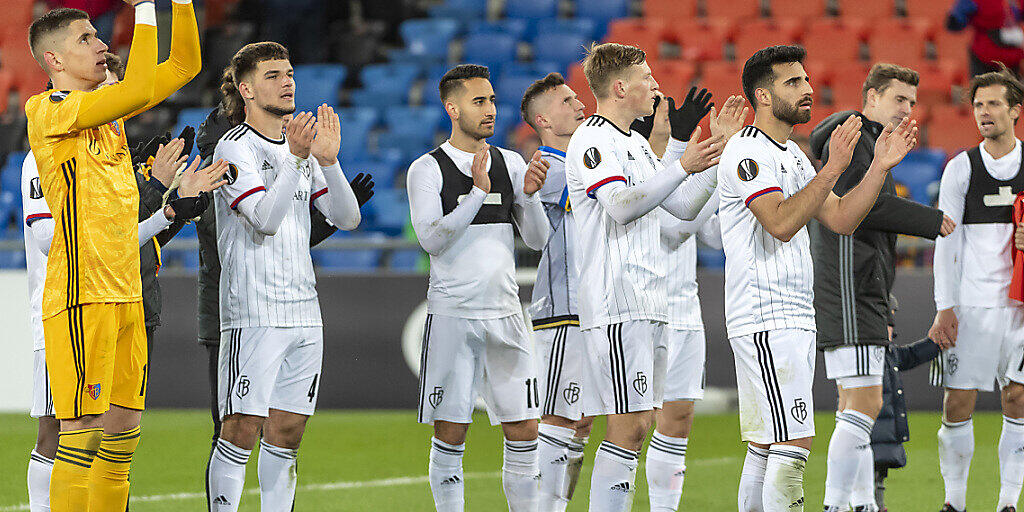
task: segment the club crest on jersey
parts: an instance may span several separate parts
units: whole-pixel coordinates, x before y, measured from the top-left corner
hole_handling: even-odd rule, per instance
[[[113,130],[116,135],[120,137],[121,133],[119,125],[117,121],[110,121],[109,125]]]
[[[236,180],[238,175],[238,171],[234,164],[228,163],[228,170],[224,177],[228,184],[234,184]]]
[[[70,93],[70,91],[54,91],[49,97],[51,101],[55,103],[64,100]]]
[[[580,390],[580,386],[575,382],[570,382],[568,386],[563,390],[563,398],[565,399],[566,403],[571,405],[577,402],[579,398]]]
[[[791,409],[791,413],[795,420],[802,424],[807,418],[808,413],[806,403],[800,398],[795,398],[794,405]]]
[[[439,406],[443,402],[444,391],[441,386],[435,386],[433,392],[428,396],[428,400],[431,406],[435,408]]]
[[[632,384],[634,388],[641,396],[645,395],[648,387],[646,375],[642,372],[637,372],[636,377],[633,381]]]
[[[595,169],[601,162],[601,156],[599,151],[596,147],[592,147],[585,151],[583,158],[583,162],[585,166],[589,169]]]
[[[740,161],[737,168],[738,177],[743,181],[751,181],[758,175],[759,169],[758,164],[752,159],[745,159]]]
[[[87,384],[86,388],[86,392],[93,400],[97,400],[101,393],[101,383],[95,384]]]

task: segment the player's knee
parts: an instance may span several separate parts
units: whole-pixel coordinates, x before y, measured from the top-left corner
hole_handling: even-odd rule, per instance
[[[1016,417],[1024,416],[1024,385],[1017,383],[1011,383],[1002,390],[1002,400],[1004,413],[1015,413],[1011,416]]]
[[[52,417],[40,417],[35,450],[40,454],[51,459],[55,456],[58,438],[59,424],[58,420]]]
[[[468,424],[456,423],[441,421],[435,421],[434,426],[434,437],[445,443],[453,445],[460,445],[464,443],[468,429]]]
[[[523,421],[503,423],[502,426],[504,433],[506,439],[512,441],[530,441],[538,438],[538,421],[533,419]]]
[[[263,430],[266,441],[272,445],[290,449],[298,449],[304,432],[306,421],[306,417],[298,418],[290,418],[286,421],[281,421],[280,418],[272,416],[264,425]]]
[[[580,438],[584,438],[589,436],[591,432],[593,424],[593,417],[585,417],[574,423],[573,427],[576,432],[576,436]]]
[[[258,434],[263,425],[265,418],[256,416],[238,414],[235,414],[224,417],[222,421],[221,434],[220,438],[225,440],[243,449],[251,449],[255,445],[255,441]]]
[[[956,422],[968,420],[973,413],[975,400],[975,392],[963,390],[947,390],[944,395],[943,404],[943,413],[946,421]]]

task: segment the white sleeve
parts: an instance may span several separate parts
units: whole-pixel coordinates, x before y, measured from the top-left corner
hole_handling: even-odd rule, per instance
[[[695,220],[704,207],[709,201],[717,186],[717,167],[711,167],[696,175],[687,177],[681,186],[672,192],[661,204],[662,208],[677,218],[686,221]],[[685,151],[687,143],[670,137],[665,152],[661,161],[663,166],[668,166],[680,159]]]
[[[710,197],[693,220],[681,220],[663,208],[657,210],[659,216],[661,235],[674,247],[683,242],[693,235],[702,233],[705,227],[715,215],[718,209],[719,203],[718,191],[714,191]],[[711,172],[716,170],[712,168],[704,172]]]
[[[425,155],[412,163],[407,174],[407,190],[409,198],[412,226],[420,244],[428,254],[437,255],[441,253],[463,234],[479,211],[487,195],[483,190],[474,186],[471,190],[449,214],[444,215],[440,197],[442,177],[435,159],[429,155]]]
[[[27,235],[32,236],[40,250],[44,254],[48,254],[49,247],[53,236],[55,224],[43,194],[37,166],[33,155],[30,151],[26,156],[22,166],[21,190],[24,221],[28,230]]]
[[[341,168],[340,161],[326,168],[322,168],[318,165],[314,165],[314,191],[311,196],[311,200],[318,210],[334,225],[343,230],[353,230],[359,225],[361,218],[358,201],[352,189]]]
[[[700,228],[697,234],[699,240],[706,245],[712,248],[720,250],[723,248],[723,244],[721,231],[720,218],[716,213],[709,218]]]
[[[682,156],[687,146],[687,142],[678,140],[670,137],[663,155],[661,161],[664,166],[674,161],[678,161]]]
[[[540,190],[531,195],[526,195],[524,191],[525,176],[527,165],[522,156],[517,153],[508,151],[502,151],[513,186],[514,198],[512,211],[513,219],[518,227],[521,236],[526,245],[532,249],[538,251],[542,250],[547,243],[550,232],[550,224],[540,198]]]
[[[139,222],[138,227],[138,242],[140,248],[151,239],[171,225],[174,220],[168,219],[161,208],[146,220]]]
[[[229,163],[228,183],[215,192],[223,195],[230,208],[237,211],[261,234],[271,236],[275,234],[289,209],[298,185],[300,177],[310,164],[308,160],[292,155],[283,169],[279,169],[277,177],[268,190],[257,170],[254,154],[242,141],[221,140],[216,147],[213,160],[223,159]]]
[[[937,311],[947,309],[958,305],[961,273],[963,238],[962,224],[965,200],[970,172],[969,162],[966,153],[960,153],[946,165],[940,183],[938,208],[958,225],[949,236],[936,238],[933,258],[934,298]]]

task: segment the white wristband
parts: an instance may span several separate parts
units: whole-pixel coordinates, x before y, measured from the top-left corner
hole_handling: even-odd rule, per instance
[[[135,24],[142,24],[154,26],[157,26],[155,7],[154,1],[146,0],[135,5]]]

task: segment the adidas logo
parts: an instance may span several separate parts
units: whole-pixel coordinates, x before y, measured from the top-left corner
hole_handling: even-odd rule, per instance
[[[461,483],[461,479],[458,475],[454,475],[444,480],[439,484],[441,485],[453,485]]]
[[[802,509],[803,507],[804,501],[804,497],[800,497],[797,501],[793,502],[788,508],[792,509],[798,507]]]
[[[686,471],[684,470],[677,471],[674,475],[676,477],[680,477],[684,476]]]
[[[216,505],[226,505],[230,506],[231,504],[229,500],[223,495],[219,495],[218,497],[213,500],[213,504]]]
[[[268,161],[264,160],[261,169],[264,170],[271,170],[274,168],[273,167]]]
[[[635,160],[634,156],[629,152],[627,150],[627,157],[629,161]]]
[[[567,455],[562,455],[562,456],[550,462],[550,464],[566,464],[569,462],[568,457]]]
[[[629,482],[621,482],[614,485],[609,490],[625,493],[630,493],[630,486]]]

